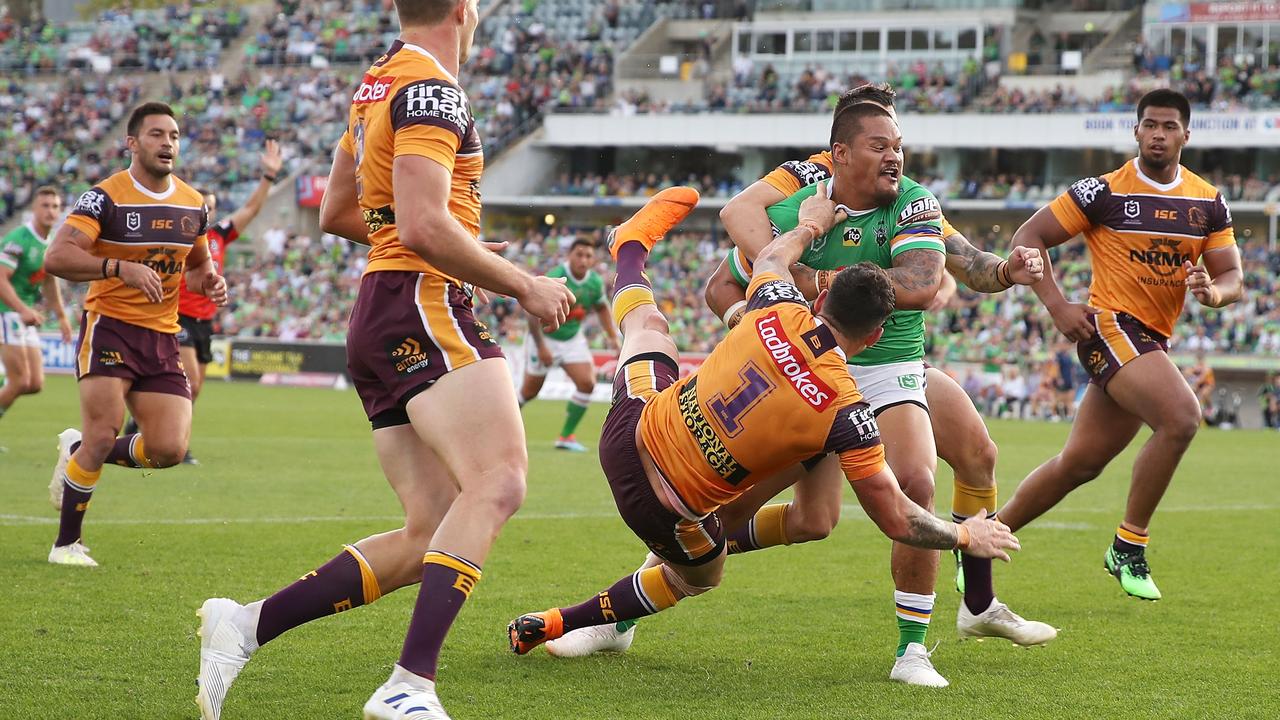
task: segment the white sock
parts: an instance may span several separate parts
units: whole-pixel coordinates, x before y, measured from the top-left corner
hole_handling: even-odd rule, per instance
[[[394,683],[403,682],[417,689],[435,692],[435,683],[431,680],[416,674],[403,668],[399,664],[395,664],[390,677],[389,682]]]
[[[257,629],[261,610],[264,600],[259,600],[244,606],[239,610],[233,620],[244,637],[243,648],[247,654],[251,655],[260,647],[256,639]]]

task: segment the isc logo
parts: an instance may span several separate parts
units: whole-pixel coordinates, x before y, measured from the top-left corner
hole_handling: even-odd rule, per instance
[[[385,77],[379,78],[366,74],[361,84],[355,93],[352,100],[353,104],[365,104],[378,102],[386,99],[391,85],[395,82],[395,77]]]
[[[1155,210],[1155,219],[1172,220],[1177,221],[1177,210]]]

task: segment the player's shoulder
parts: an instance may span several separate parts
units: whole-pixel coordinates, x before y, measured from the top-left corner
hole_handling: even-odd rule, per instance
[[[941,206],[934,194],[926,187],[904,175],[900,178],[898,196],[893,207],[897,226],[906,226],[926,222],[938,222],[942,217]]]
[[[563,263],[557,263],[544,273],[544,277],[555,278],[567,278],[568,275],[566,271]]]
[[[172,175],[175,186],[174,191],[170,202],[173,204],[180,204],[188,207],[203,208],[204,204],[204,197],[198,190],[182,179]]]
[[[1186,196],[1214,199],[1221,193],[1215,185],[1184,166],[1180,166],[1182,177],[1182,186],[1179,191]]]

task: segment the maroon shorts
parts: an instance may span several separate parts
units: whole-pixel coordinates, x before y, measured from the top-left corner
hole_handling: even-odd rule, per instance
[[[76,359],[76,377],[101,376],[122,378],[131,382],[130,392],[154,392],[176,395],[191,399],[191,388],[180,359],[177,335],[145,328],[87,310],[82,316]]]
[[[1090,376],[1090,382],[1105,390],[1106,386],[1120,368],[1143,354],[1156,351],[1168,352],[1168,338],[1149,328],[1128,313],[1102,310],[1099,314],[1092,316],[1096,333],[1089,339],[1077,344],[1077,350],[1080,361]]]
[[[635,440],[636,430],[646,403],[664,389],[675,383],[679,376],[678,363],[664,353],[645,353],[633,357],[618,369],[614,382],[613,403],[603,426],[599,447],[600,464],[609,483],[621,517],[654,554],[672,563],[688,566],[705,564],[719,556],[725,545],[724,532],[719,516],[714,512],[693,521],[667,509],[656,496],[644,470]]]
[[[348,371],[374,429],[409,423],[405,408],[410,399],[428,388],[447,373],[483,359],[504,357],[486,326],[474,318],[469,294],[456,284],[436,275],[407,271],[378,271],[364,275],[351,315],[347,340]]]

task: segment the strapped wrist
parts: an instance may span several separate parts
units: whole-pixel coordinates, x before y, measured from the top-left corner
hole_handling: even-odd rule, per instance
[[[957,531],[957,541],[954,549],[965,551],[969,547],[971,540],[971,534],[969,528],[962,524],[956,525]]]
[[[747,304],[745,299],[734,304],[723,314],[722,319],[727,328],[732,329],[740,320],[745,311]]]
[[[802,219],[797,223],[797,227],[802,227],[811,231],[814,239],[821,237],[826,233],[817,222],[809,219]]]

